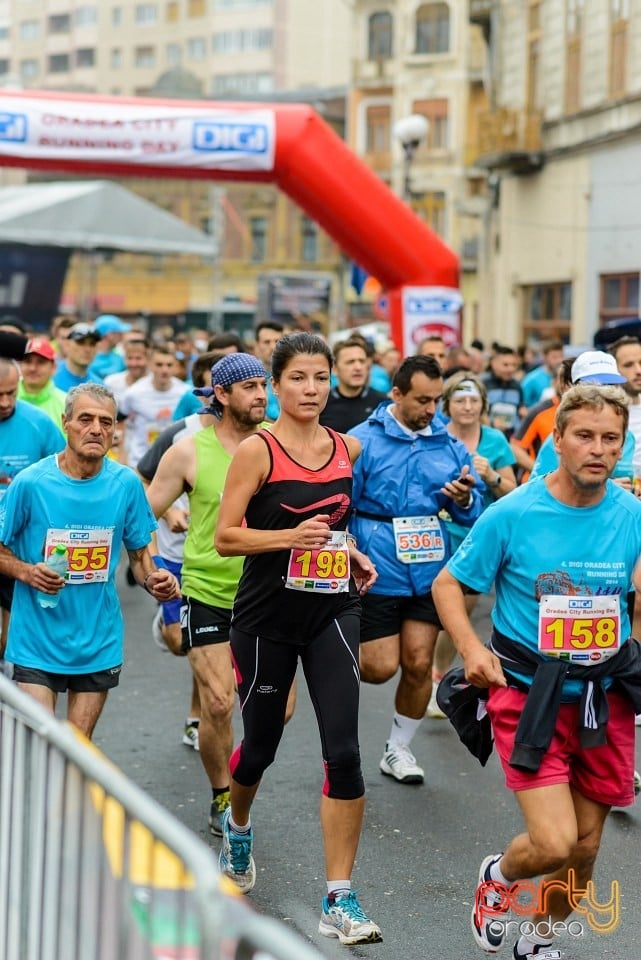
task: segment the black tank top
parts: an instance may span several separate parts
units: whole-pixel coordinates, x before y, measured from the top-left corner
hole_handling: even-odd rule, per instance
[[[251,498],[246,511],[246,521],[249,528],[271,530],[292,528],[318,514],[327,514],[330,529],[345,530],[351,512],[352,468],[348,450],[342,436],[325,427],[332,440],[332,452],[327,462],[317,470],[307,468],[293,460],[274,436],[264,429],[257,434],[266,443],[270,458],[269,473],[261,489]],[[349,593],[331,595],[306,593],[289,589],[284,586],[290,555],[289,549],[246,556],[233,611],[233,625],[239,630],[283,642],[306,643],[336,617],[348,611],[359,612],[360,603],[352,581]]]

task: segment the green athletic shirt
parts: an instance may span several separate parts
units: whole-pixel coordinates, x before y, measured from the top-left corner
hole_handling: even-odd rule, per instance
[[[35,393],[27,393],[21,380],[18,385],[18,398],[37,407],[51,418],[65,440],[67,440],[62,428],[62,422],[61,418],[65,407],[65,393],[54,385],[51,379],[42,391]]]
[[[221,557],[214,547],[213,538],[218,519],[220,502],[229,466],[232,458],[220,443],[213,427],[208,427],[192,435],[196,454],[196,468],[194,489],[189,493],[190,509],[190,522],[184,546],[182,573],[182,591],[184,595],[210,605],[227,609],[232,608],[244,561],[243,556]]]

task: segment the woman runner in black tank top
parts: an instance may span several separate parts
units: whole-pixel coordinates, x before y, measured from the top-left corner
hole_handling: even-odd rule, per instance
[[[360,453],[360,443],[353,437],[340,435],[318,424],[330,389],[331,352],[320,338],[306,333],[284,336],[273,353],[272,377],[281,412],[271,428],[242,442],[229,467],[214,544],[221,555],[246,555],[245,563],[234,607],[230,639],[242,710],[243,739],[231,758],[231,807],[224,820],[220,867],[246,893],[255,885],[250,809],[264,771],[273,760],[283,731],[287,695],[300,658],[318,721],[326,778],[321,799],[321,815],[327,876],[327,895],[323,899],[319,932],[348,944],[381,940],[380,928],[364,914],[351,888],[351,874],[360,836],[364,806],[364,790],[358,742],[358,655],[360,604],[358,599],[377,579],[372,562],[358,551],[345,532],[351,508],[352,465]]]

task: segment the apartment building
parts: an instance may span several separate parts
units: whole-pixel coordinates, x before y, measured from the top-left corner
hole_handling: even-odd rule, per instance
[[[466,343],[483,332],[480,326],[478,273],[480,237],[485,209],[486,171],[474,165],[479,115],[488,108],[487,89],[487,52],[480,27],[470,22],[467,3],[439,2],[420,3],[415,0],[355,0],[353,30],[353,71],[349,107],[350,144],[389,185],[409,202],[417,214],[458,254],[461,265],[461,288],[464,300],[463,338]],[[427,133],[413,152],[409,164],[395,129],[398,121],[417,113],[428,121]]]
[[[221,100],[298,100],[312,103],[342,135],[344,126],[345,92],[349,76],[351,13],[343,0],[159,0],[154,2],[97,0],[0,0],[0,84],[45,90],[76,91],[128,96],[159,96]],[[215,233],[223,254],[214,267],[163,259],[117,255],[107,260],[98,256],[91,265],[74,260],[65,290],[65,307],[75,310],[86,297],[89,271],[95,310],[114,310],[130,315],[140,312],[158,315],[185,312],[205,319],[213,304],[227,296],[255,300],[257,274],[266,270],[316,269],[335,273],[337,288],[345,267],[337,246],[275,188],[264,184],[226,184],[223,190],[200,183],[135,178],[124,184],[198,227]]]
[[[482,246],[483,279],[480,300],[482,325],[495,338],[509,342],[540,341],[554,334],[575,344],[590,343],[596,330],[609,320],[638,315],[641,245],[641,6],[622,0],[470,0],[470,19],[483,30],[491,66],[489,111],[480,119],[477,163],[488,171],[491,194]]]

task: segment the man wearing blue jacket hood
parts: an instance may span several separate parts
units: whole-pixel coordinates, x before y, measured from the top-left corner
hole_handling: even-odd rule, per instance
[[[360,657],[361,678],[364,682],[383,683],[402,670],[395,697],[395,711],[391,731],[380,765],[381,772],[403,783],[423,783],[424,773],[410,750],[411,740],[424,717],[431,692],[431,672],[435,642],[441,626],[431,596],[431,584],[451,555],[447,525],[439,516],[445,511],[458,523],[470,527],[481,514],[484,485],[472,467],[472,459],[464,444],[449,434],[436,414],[443,388],[442,369],[432,356],[407,357],[394,375],[391,399],[381,403],[367,420],[349,432],[360,439],[363,451],[354,468],[353,483],[354,514],[348,527],[362,550],[376,563],[379,579],[363,600]]]

